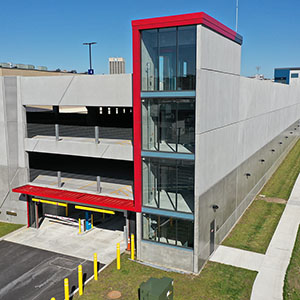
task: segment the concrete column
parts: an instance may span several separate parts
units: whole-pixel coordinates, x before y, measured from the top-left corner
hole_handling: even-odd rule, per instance
[[[99,127],[97,126],[95,126],[95,143],[98,144],[99,144]]]
[[[141,217],[142,217],[141,213],[136,212],[136,245],[137,259],[140,260],[141,258],[141,248],[142,230],[142,226]]]
[[[60,189],[61,186],[61,171],[58,171],[57,174],[57,184]]]
[[[97,176],[97,193],[101,193],[101,180],[100,176]]]
[[[59,124],[55,124],[55,131],[56,141],[59,141]]]

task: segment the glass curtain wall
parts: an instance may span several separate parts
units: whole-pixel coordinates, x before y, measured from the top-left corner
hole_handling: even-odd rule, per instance
[[[194,210],[194,161],[164,159],[144,158],[143,161],[143,205],[145,206],[162,209],[187,213],[192,213]]]
[[[141,69],[142,91],[165,91],[188,90],[195,90],[196,56],[196,26],[183,26],[181,27],[173,27],[157,29],[145,30],[142,31],[141,44],[141,52],[142,60]]]
[[[160,215],[143,214],[143,239],[176,246],[189,248],[193,248],[194,232],[194,224],[192,221],[170,217],[158,216]]]
[[[194,153],[195,149],[195,99],[142,99],[142,146],[144,150],[169,152]]]

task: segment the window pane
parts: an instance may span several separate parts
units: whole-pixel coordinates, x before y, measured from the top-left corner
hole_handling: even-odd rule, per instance
[[[141,71],[142,91],[150,91],[157,90],[158,76],[158,49],[157,45],[158,37],[158,29],[152,30],[146,30],[142,31],[141,38]]]
[[[195,149],[195,103],[194,99],[142,99],[142,146],[144,150],[187,153],[194,153]]]
[[[176,27],[171,28],[165,28],[159,29],[159,90],[162,91],[176,90]]]
[[[147,240],[157,241],[157,242],[159,241],[158,232],[158,216],[143,214],[143,238]]]
[[[186,247],[193,248],[194,244],[194,224],[193,222],[180,219],[178,219],[177,222],[177,245],[180,246]]]
[[[143,239],[157,242],[170,245],[189,248],[193,248],[194,242],[194,224],[192,221],[174,218],[172,217],[166,217],[157,215],[147,214],[143,213]]]
[[[195,153],[195,100],[183,100],[178,102],[177,123],[177,142],[178,146],[176,152],[187,153]]]
[[[173,211],[179,211],[187,213],[192,213],[194,210],[194,162],[181,160],[164,159],[144,158],[143,161],[143,205],[146,206]]]
[[[183,27],[178,27],[178,49],[177,72],[177,90],[195,90],[195,82],[196,60],[196,26],[185,26]]]

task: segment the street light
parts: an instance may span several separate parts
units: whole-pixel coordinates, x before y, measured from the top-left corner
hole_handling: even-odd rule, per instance
[[[94,74],[94,70],[92,68],[91,52],[91,46],[97,43],[95,42],[85,42],[87,43],[83,43],[83,45],[88,45],[89,47],[89,57],[90,67],[88,71],[88,74],[92,74],[90,75]]]

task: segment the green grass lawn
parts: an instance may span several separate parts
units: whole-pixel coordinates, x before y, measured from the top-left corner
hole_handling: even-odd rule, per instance
[[[85,289],[83,297],[77,295],[72,299],[93,300],[100,300],[108,299],[107,295],[110,291],[115,290],[120,291],[123,296],[119,299],[134,300],[138,300],[138,289],[141,283],[146,281],[151,277],[161,278],[164,277],[169,277],[174,279],[174,299],[179,300],[231,300],[235,299],[243,300],[250,299],[251,291],[257,272],[247,270],[217,263],[209,262],[198,276],[163,271],[128,260],[129,256],[124,254],[121,259],[121,270],[116,270],[116,262],[114,262],[103,271],[99,275],[97,282],[93,281],[89,283]]]
[[[299,274],[300,266],[300,226],[298,229],[297,238],[294,247],[292,255],[285,277],[283,294],[284,300],[299,300],[300,298],[300,278]]]
[[[10,223],[0,222],[0,237],[2,237],[9,233],[14,231],[24,226],[24,225]]]
[[[254,200],[250,207],[246,211],[240,220],[231,232],[228,237],[224,240],[223,245],[261,253],[265,253],[275,230],[286,205],[277,203],[269,202],[262,200]]]
[[[300,171],[300,139],[295,145],[282,163],[267,183],[264,187],[260,194],[266,195],[268,197],[272,197],[281,198],[287,200],[289,197],[295,182],[297,178]]]

